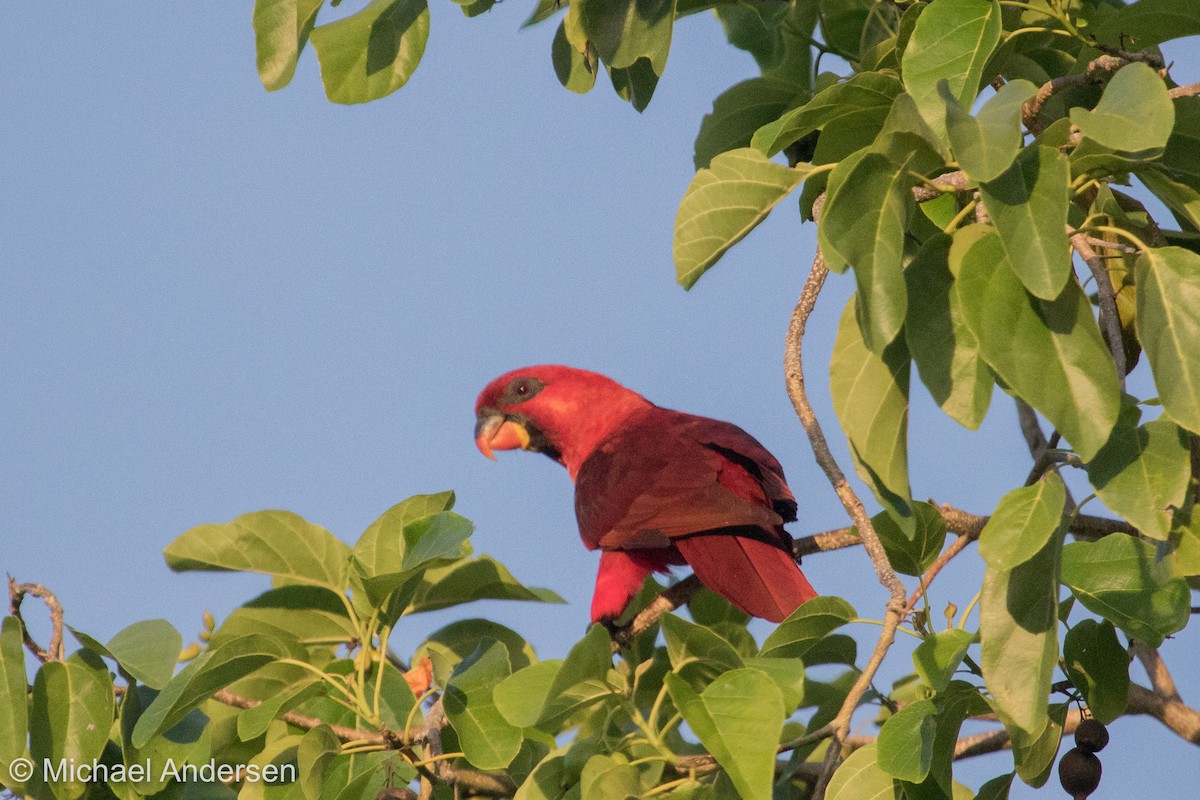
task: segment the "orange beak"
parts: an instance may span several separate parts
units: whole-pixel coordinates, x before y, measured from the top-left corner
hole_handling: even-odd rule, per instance
[[[530,442],[529,432],[521,423],[504,417],[498,414],[489,414],[478,418],[475,428],[475,440],[477,447],[483,455],[494,460],[493,450],[527,449]]]

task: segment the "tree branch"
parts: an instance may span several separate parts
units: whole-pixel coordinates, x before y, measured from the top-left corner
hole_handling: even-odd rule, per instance
[[[1099,305],[1099,321],[1109,345],[1116,368],[1122,392],[1125,390],[1127,365],[1122,333],[1112,281],[1103,258],[1093,249],[1086,235],[1078,233],[1071,234],[1070,226],[1066,226],[1071,245],[1088,266],[1096,282]]]
[[[1027,129],[1036,136],[1043,130],[1040,120],[1040,115],[1044,106],[1054,95],[1067,89],[1102,83],[1121,68],[1135,61],[1151,62],[1154,57],[1143,53],[1125,53],[1121,56],[1115,55],[1101,55],[1087,64],[1083,73],[1056,77],[1043,84],[1033,98],[1026,102],[1022,110],[1023,121]]]
[[[10,613],[18,620],[24,643],[29,652],[42,663],[64,660],[63,631],[63,609],[55,594],[41,583],[28,583],[18,584],[10,574],[8,580],[9,587]],[[20,612],[21,604],[27,595],[35,596],[42,600],[48,608],[53,626],[49,649],[44,649],[34,641]]]

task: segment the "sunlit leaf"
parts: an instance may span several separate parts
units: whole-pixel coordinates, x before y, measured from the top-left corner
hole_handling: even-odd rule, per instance
[[[1134,62],[1118,70],[1108,83],[1097,106],[1091,111],[1077,107],[1071,109],[1070,117],[1072,124],[1079,128],[1083,135],[1103,146],[1118,152],[1137,154],[1143,157],[1161,154],[1166,145],[1175,121],[1174,107],[1165,84],[1152,67],[1140,62]]]
[[[1034,484],[1012,490],[1003,497],[987,522],[979,538],[979,551],[989,567],[999,570],[1010,570],[1029,560],[1039,553],[1062,523],[1066,496],[1065,485],[1057,472],[1050,471]]]
[[[1138,288],[1137,331],[1148,358],[1164,408],[1171,418],[1194,433],[1200,432],[1200,349],[1195,345],[1200,339],[1200,255],[1179,247],[1154,248],[1143,253],[1137,264],[1135,278]]]
[[[407,83],[423,56],[429,33],[429,13],[426,0],[372,0],[369,4],[351,16],[314,28],[310,36],[318,55],[326,95],[330,101],[345,104],[363,103],[384,97]]]
[[[255,31],[257,66],[260,79],[267,91],[274,91],[287,85],[293,77],[299,55],[306,45],[319,11],[325,0],[256,0],[253,15],[253,25]]]
[[[472,765],[482,769],[502,769],[508,766],[519,750],[522,740],[521,730],[508,722],[497,709],[493,696],[493,688],[512,673],[507,651],[503,643],[483,638],[472,655],[462,661],[455,669],[445,689],[443,700],[446,715],[458,736],[463,752]]]
[[[1082,693],[1092,716],[1103,723],[1111,723],[1126,711],[1130,681],[1128,667],[1130,654],[1118,640],[1112,622],[1084,619],[1070,629],[1064,638],[1063,659],[1067,673],[1075,687]]]

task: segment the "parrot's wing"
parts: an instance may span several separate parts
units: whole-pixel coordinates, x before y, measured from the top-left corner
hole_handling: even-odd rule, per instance
[[[778,463],[750,436],[731,424],[652,407],[599,445],[583,463],[576,477],[576,511],[582,539],[590,549],[628,549],[671,546],[672,541],[693,536],[727,533],[761,540],[780,548],[789,548],[790,539],[780,526],[795,516],[795,501],[785,484]]]

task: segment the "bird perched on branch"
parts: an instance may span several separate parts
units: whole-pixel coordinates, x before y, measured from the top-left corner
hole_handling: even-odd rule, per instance
[[[778,622],[816,594],[792,557],[792,539],[782,525],[796,519],[797,504],[777,460],[756,440],[734,424],[661,408],[604,375],[564,366],[546,365],[513,370],[489,383],[476,402],[475,439],[480,452],[492,459],[494,450],[521,449],[544,453],[565,466],[575,485],[575,510],[584,546],[602,551],[591,610],[592,622],[610,622],[619,617],[650,572],[666,572],[673,565],[688,564],[702,583],[748,614]]]

